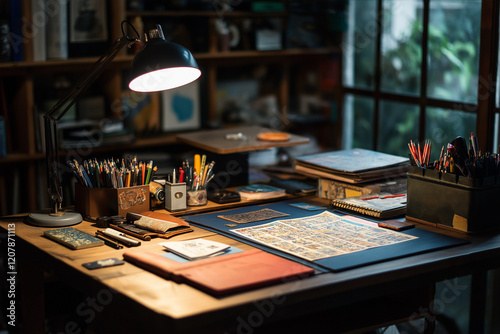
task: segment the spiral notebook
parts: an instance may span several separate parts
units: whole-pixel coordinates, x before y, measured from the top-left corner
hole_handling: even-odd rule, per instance
[[[366,196],[341,198],[332,200],[332,205],[338,209],[352,211],[360,214],[385,219],[395,217],[406,214],[406,206],[407,198],[406,194],[396,194],[398,195],[381,193],[382,194],[364,195]]]

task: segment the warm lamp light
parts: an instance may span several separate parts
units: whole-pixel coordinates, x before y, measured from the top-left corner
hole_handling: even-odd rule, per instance
[[[57,124],[78,99],[100,75],[107,66],[125,46],[129,47],[138,42],[140,38],[129,38],[124,31],[124,23],[129,24],[137,34],[135,28],[126,21],[122,21],[122,37],[117,39],[107,51],[77,83],[65,97],[58,101],[54,107],[44,116],[47,165],[47,173],[50,210],[30,214],[26,222],[32,225],[50,227],[57,227],[74,225],[82,222],[82,216],[78,212],[63,211],[61,207],[63,198],[59,161],[59,149]],[[136,56],[132,63],[130,89],[140,92],[153,92],[171,89],[185,85],[199,78],[201,73],[193,56],[188,50],[177,44],[165,41],[161,27],[158,24],[156,29],[151,30],[145,38],[145,46]]]

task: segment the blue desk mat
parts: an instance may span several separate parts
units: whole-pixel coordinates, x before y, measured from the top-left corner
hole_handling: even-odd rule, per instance
[[[270,204],[250,206],[240,208],[226,211],[195,215],[181,217],[193,224],[219,233],[252,245],[256,247],[306,265],[308,265],[320,270],[337,271],[342,271],[362,266],[409,256],[440,249],[451,247],[468,243],[469,241],[415,228],[399,232],[419,237],[419,238],[396,244],[374,248],[348,254],[331,257],[313,261],[309,261],[270,247],[264,245],[258,242],[230,231],[232,229],[254,226],[268,223],[273,221],[304,217],[315,215],[324,211],[310,211],[294,207],[289,205],[291,203],[298,203],[302,201],[290,200]],[[223,215],[248,212],[257,210],[267,208],[290,214],[290,216],[281,218],[277,218],[250,223],[240,224],[236,227],[229,227],[225,225],[231,222],[216,216]],[[328,210],[325,206],[325,210],[341,215],[338,211]]]

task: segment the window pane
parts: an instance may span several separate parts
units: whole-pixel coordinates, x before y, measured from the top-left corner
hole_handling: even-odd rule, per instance
[[[421,62],[422,56],[422,0],[409,0],[403,1],[397,0],[383,1],[384,8],[383,15],[382,34],[381,77],[381,90],[396,93],[416,95],[420,93]]]
[[[379,122],[378,145],[377,150],[391,154],[402,156],[407,156],[408,152],[408,147],[407,145],[409,141],[418,138],[419,120],[419,106],[402,103],[386,101],[381,101],[379,116]]]
[[[470,138],[470,133],[475,132],[476,126],[476,114],[463,112],[454,110],[449,110],[438,108],[428,108],[426,114],[426,133],[425,138],[431,140],[434,154],[439,154],[438,150],[443,146],[445,146],[455,138],[459,136],[466,138]]]
[[[355,148],[359,148],[374,149],[373,138],[374,130],[373,126],[374,122],[374,103],[373,99],[369,98],[352,95],[346,95],[344,102],[342,137],[342,145],[344,149]]]
[[[475,103],[477,102],[477,88],[479,55],[481,0],[430,0],[428,54],[428,78],[427,93],[429,97]]]
[[[348,31],[342,44],[343,64],[343,81],[345,86],[366,89],[372,89],[374,85],[375,55],[377,31],[378,25],[376,11],[376,1],[370,0],[353,0],[349,2],[348,18],[349,20]]]

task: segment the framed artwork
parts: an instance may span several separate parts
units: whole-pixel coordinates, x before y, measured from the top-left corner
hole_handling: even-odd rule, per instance
[[[188,130],[200,128],[200,113],[199,90],[199,81],[195,81],[190,84],[173,89],[161,92],[161,104],[162,126],[162,131],[166,132],[171,131]]]
[[[108,35],[106,7],[106,1],[98,0],[73,0],[69,2],[70,10],[70,24],[69,28],[70,34],[70,43],[77,43],[100,42],[108,40]]]

